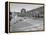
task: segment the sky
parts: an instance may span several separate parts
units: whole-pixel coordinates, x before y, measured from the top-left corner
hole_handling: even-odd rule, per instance
[[[10,3],[10,11],[13,12],[21,12],[22,7],[23,8],[27,10],[26,11],[38,8],[44,5],[40,5],[28,4],[22,4]]]

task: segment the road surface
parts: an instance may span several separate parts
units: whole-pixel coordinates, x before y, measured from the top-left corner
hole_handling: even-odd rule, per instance
[[[32,18],[32,17],[28,18],[27,17],[24,19],[24,17],[18,17],[18,21],[17,20],[15,20],[15,17],[14,20],[10,23],[10,32],[16,32],[16,31],[34,31],[34,30],[43,30],[43,18]],[[19,19],[22,19],[22,21],[19,21]],[[17,21],[17,22],[16,22]]]

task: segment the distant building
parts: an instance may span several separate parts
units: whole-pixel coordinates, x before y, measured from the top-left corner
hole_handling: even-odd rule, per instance
[[[18,16],[23,17],[25,17],[26,13],[26,9],[22,8],[21,11],[22,12],[18,14]]]
[[[34,17],[42,17],[43,19],[44,15],[44,11],[43,6],[32,10],[29,10],[28,13]]]
[[[27,11],[25,10],[27,9],[22,8],[21,11],[22,12],[18,14],[18,16],[23,17],[39,17],[43,18],[44,16],[44,11],[43,6],[35,9],[34,9]]]
[[[26,9],[22,8],[21,11],[22,14],[26,13]]]

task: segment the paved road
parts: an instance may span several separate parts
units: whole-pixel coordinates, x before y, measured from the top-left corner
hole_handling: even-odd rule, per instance
[[[40,19],[36,18],[28,18],[24,19],[20,17],[17,17],[23,19],[22,21],[17,21],[19,22],[15,23],[16,22],[14,18],[14,23],[11,23],[10,30],[11,32],[20,31],[28,31],[39,30],[43,30],[43,18],[38,18]]]

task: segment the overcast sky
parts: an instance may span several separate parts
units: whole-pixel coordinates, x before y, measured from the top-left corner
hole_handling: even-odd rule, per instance
[[[21,12],[22,7],[23,8],[27,10],[26,11],[38,8],[44,5],[40,5],[28,4],[20,4],[10,3],[10,11],[13,12]]]

